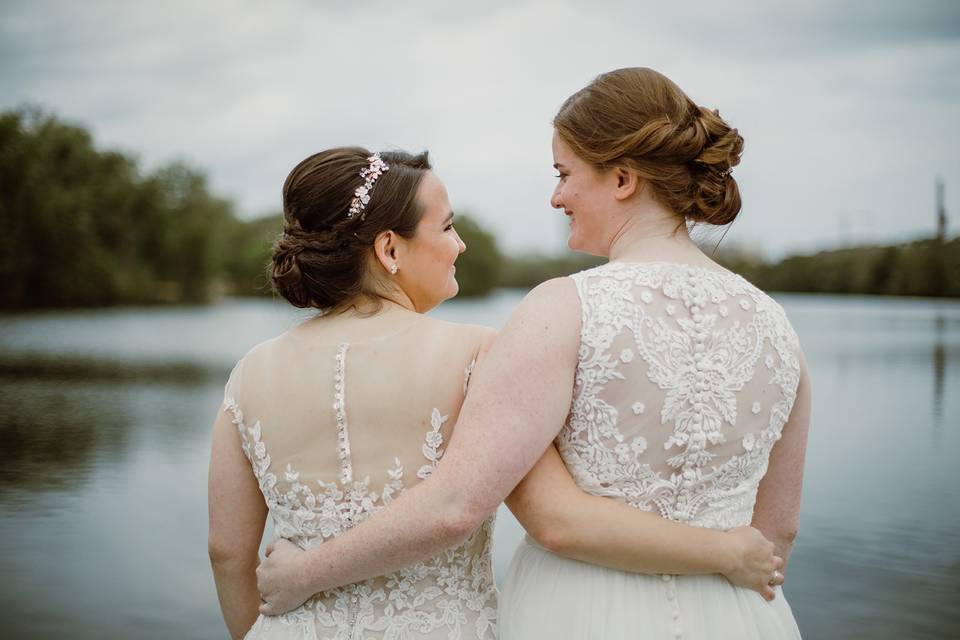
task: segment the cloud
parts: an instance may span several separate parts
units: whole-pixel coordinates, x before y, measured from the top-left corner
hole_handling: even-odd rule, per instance
[[[602,71],[623,66],[648,65],[667,73],[698,102],[718,108],[748,141],[742,165],[735,170],[744,196],[744,213],[724,241],[759,246],[772,255],[837,243],[841,239],[895,241],[931,231],[933,178],[938,172],[947,178],[948,212],[960,215],[960,167],[954,149],[959,139],[960,4],[948,2],[842,4],[827,2],[710,4],[695,8],[626,2],[499,2],[463,6],[451,3],[175,2],[150,5],[124,2],[75,3],[40,1],[0,4],[0,108],[36,102],[91,128],[98,143],[139,154],[148,168],[180,156],[208,171],[215,190],[233,199],[246,216],[278,209],[280,187],[288,170],[310,152],[340,144],[429,149],[458,209],[473,212],[513,251],[553,251],[563,246],[565,225],[546,202],[553,185],[550,152],[550,119],[563,99]]]

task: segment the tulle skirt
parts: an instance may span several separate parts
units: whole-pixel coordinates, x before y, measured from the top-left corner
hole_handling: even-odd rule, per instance
[[[779,588],[774,602],[767,602],[756,592],[734,586],[720,575],[672,576],[633,574],[563,558],[543,549],[527,536],[514,554],[501,594],[499,620],[500,640],[530,640],[540,638],[582,640],[659,639],[682,640],[766,640],[799,639],[800,635],[790,607]]]

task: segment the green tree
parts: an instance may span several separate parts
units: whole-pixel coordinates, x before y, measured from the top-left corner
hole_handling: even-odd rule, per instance
[[[221,273],[229,235],[237,225],[229,202],[212,196],[207,191],[205,176],[181,162],[176,162],[162,168],[146,180],[146,186],[159,196],[159,206],[155,214],[154,226],[157,234],[144,237],[144,257],[150,264],[161,285],[165,285],[172,296],[161,296],[189,302],[200,302],[208,299],[214,279]]]
[[[267,268],[272,252],[272,245],[283,229],[283,215],[276,214],[249,221],[238,223],[230,233],[229,248],[224,257],[224,266],[227,290],[234,295],[270,295],[272,291],[267,275]]]
[[[228,202],[208,194],[204,175],[182,163],[174,163],[143,179],[133,159],[118,152],[96,149],[87,130],[63,122],[37,108],[27,107],[0,114],[0,223],[6,233],[0,235],[0,309],[104,305],[116,303],[206,300],[221,270],[227,237],[237,224]]]
[[[460,288],[460,295],[467,297],[485,295],[500,284],[500,278],[503,262],[503,258],[494,236],[479,225],[467,215],[458,215],[455,221],[455,228],[468,249],[457,259],[457,278]]]
[[[0,222],[5,230],[1,247],[0,276],[3,280],[0,308],[108,304],[120,301],[143,275],[136,262],[132,247],[127,242],[127,232],[137,213],[136,169],[132,160],[119,153],[100,153],[94,148],[89,134],[80,128],[63,124],[38,110],[29,108],[0,114]]]

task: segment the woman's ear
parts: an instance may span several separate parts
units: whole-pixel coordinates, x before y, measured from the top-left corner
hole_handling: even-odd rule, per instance
[[[398,236],[391,230],[387,230],[378,234],[374,241],[374,250],[377,260],[386,272],[391,272],[391,270],[397,263]]]
[[[640,180],[638,176],[635,172],[625,168],[618,167],[613,170],[616,181],[616,190],[614,195],[617,200],[625,200],[631,197],[640,191]]]

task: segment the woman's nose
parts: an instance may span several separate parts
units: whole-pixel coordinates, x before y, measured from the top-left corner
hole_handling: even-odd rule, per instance
[[[551,196],[550,201],[551,206],[558,209],[563,207],[561,196],[560,198],[560,192],[561,188],[559,183],[555,188]]]

